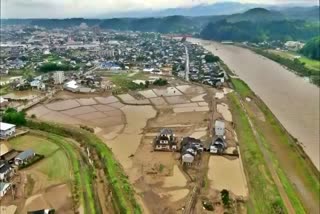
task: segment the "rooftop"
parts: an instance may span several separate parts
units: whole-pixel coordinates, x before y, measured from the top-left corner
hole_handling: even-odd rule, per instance
[[[7,123],[1,122],[0,123],[0,129],[1,131],[5,131],[10,129],[14,127],[16,127],[14,126],[16,125]]]

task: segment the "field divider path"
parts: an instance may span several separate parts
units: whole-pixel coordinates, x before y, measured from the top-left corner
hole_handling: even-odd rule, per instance
[[[295,210],[291,203],[291,202],[287,194],[275,169],[272,164],[272,160],[270,156],[266,150],[260,137],[253,123],[250,118],[246,109],[243,103],[243,101],[240,95],[236,92],[236,94],[239,100],[241,106],[246,116],[252,130],[255,138],[262,153],[265,160],[267,166],[275,183],[286,208],[289,214],[294,213],[295,213]]]

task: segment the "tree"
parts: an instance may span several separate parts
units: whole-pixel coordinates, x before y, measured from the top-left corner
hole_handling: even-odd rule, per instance
[[[160,78],[156,80],[153,82],[153,85],[162,86],[164,86],[168,84],[168,81],[165,79]]]
[[[212,54],[207,54],[205,57],[205,59],[207,63],[212,63],[217,62],[221,59],[217,56],[211,55]]]
[[[305,46],[300,50],[300,54],[301,53],[307,57],[317,60],[320,60],[320,36],[319,36],[317,37],[316,37],[307,42]]]
[[[225,207],[229,207],[230,203],[230,198],[228,190],[223,189],[220,193],[221,193],[221,198],[223,203]]]
[[[147,80],[145,83],[145,87],[148,88],[150,84],[151,83]]]
[[[3,122],[11,123],[16,125],[21,126],[26,124],[25,113],[23,112],[18,112],[16,109],[12,108],[8,108],[5,112],[2,118]]]

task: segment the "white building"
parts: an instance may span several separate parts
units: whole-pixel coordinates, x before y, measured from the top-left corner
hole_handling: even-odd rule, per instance
[[[2,122],[0,122],[0,136],[1,138],[5,138],[11,136],[15,133],[16,129],[16,126],[15,125]]]
[[[304,43],[297,41],[288,41],[284,44],[287,49],[290,50],[296,51],[303,48],[304,47]]]
[[[79,86],[75,80],[72,80],[64,84],[64,89],[68,90],[69,91],[75,92],[79,91]]]
[[[61,84],[63,83],[65,79],[64,72],[62,71],[58,71],[54,73],[53,76],[54,80],[54,84]]]

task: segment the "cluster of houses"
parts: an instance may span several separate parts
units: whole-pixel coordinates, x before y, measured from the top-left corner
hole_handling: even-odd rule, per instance
[[[227,143],[225,141],[225,125],[224,121],[216,120],[214,130],[214,136],[211,143],[210,142],[209,148],[205,148],[203,142],[199,139],[194,138],[190,137],[185,137],[181,139],[179,147],[178,146],[178,140],[177,138],[171,129],[165,128],[161,129],[159,135],[155,137],[153,143],[153,147],[154,151],[160,151],[175,152],[180,151],[182,164],[191,165],[196,160],[200,159],[202,153],[206,151],[210,152],[212,154],[216,154],[220,155],[223,154],[227,147]]]
[[[8,193],[12,187],[12,183],[10,183],[11,178],[15,173],[18,167],[26,163],[30,160],[36,156],[35,152],[31,149],[19,152],[11,148],[9,144],[5,140],[15,135],[16,131],[15,125],[2,122],[0,122],[0,137],[5,141],[0,141],[0,199]]]

